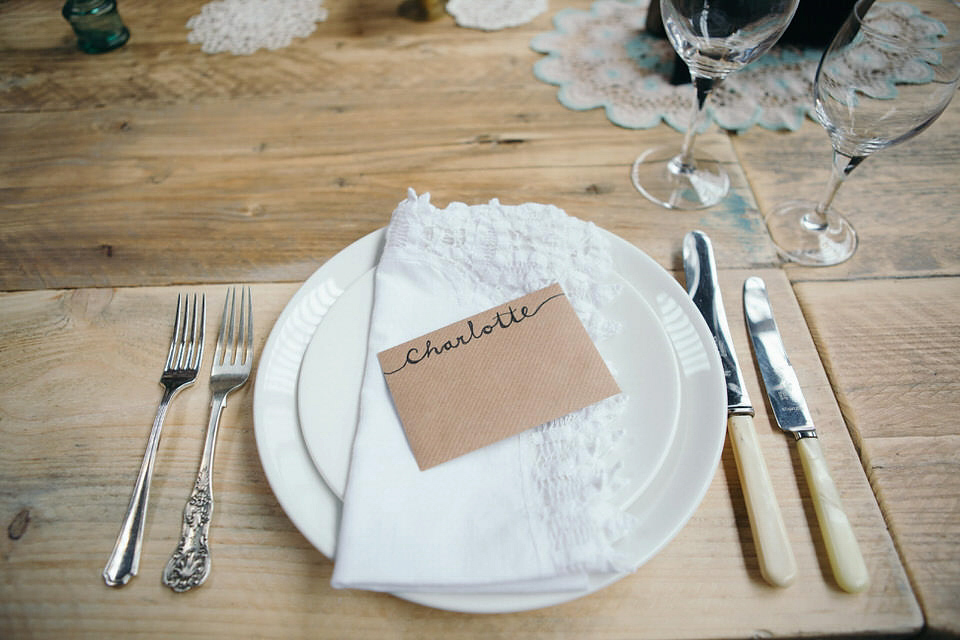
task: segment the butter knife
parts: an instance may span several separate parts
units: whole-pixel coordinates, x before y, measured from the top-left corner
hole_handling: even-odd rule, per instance
[[[779,428],[794,435],[831,566],[838,584],[844,590],[854,593],[865,590],[870,582],[863,557],[849,520],[843,509],[837,489],[831,476],[810,414],[802,394],[797,376],[788,358],[770,306],[764,281],[756,276],[745,280],[743,291],[743,301],[748,329],[767,395]]]
[[[683,241],[683,258],[687,290],[709,327],[719,350],[727,387],[728,432],[732,444],[762,576],[772,585],[782,587],[790,585],[796,577],[797,566],[766,464],[763,457],[753,422],[754,411],[744,385],[742,374],[736,358],[719,288],[711,242],[704,232],[693,231],[686,234]]]

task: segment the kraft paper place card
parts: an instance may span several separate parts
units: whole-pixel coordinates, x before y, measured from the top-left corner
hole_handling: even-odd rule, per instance
[[[562,416],[621,392],[618,386],[559,284],[554,284],[378,353],[378,359],[409,443],[421,471]]]

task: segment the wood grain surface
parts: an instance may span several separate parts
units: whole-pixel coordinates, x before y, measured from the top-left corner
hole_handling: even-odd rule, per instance
[[[627,176],[633,159],[645,147],[679,140],[679,133],[666,127],[640,132],[613,127],[600,111],[571,112],[557,103],[556,88],[535,80],[531,66],[543,56],[529,49],[529,39],[552,26],[547,13],[526,27],[491,34],[453,27],[450,18],[421,24],[395,17],[391,1],[379,0],[331,7],[331,16],[313,35],[277,52],[261,51],[252,57],[204,54],[185,42],[184,22],[198,8],[187,2],[168,3],[162,11],[137,3],[122,13],[134,34],[126,47],[102,56],[84,56],[73,51],[65,21],[40,11],[39,3],[14,2],[5,4],[0,36],[10,54],[1,58],[0,139],[17,152],[0,161],[0,289],[157,285],[181,282],[299,281],[349,242],[385,224],[408,187],[431,193],[438,204],[459,201],[550,202],[579,217],[596,221],[639,244],[663,263],[673,262],[683,233],[697,225],[709,232],[720,249],[739,266],[771,264],[775,259],[728,137],[714,130],[699,142],[729,163],[735,190],[711,213],[671,214],[638,196]],[[31,27],[58,37],[56,47],[42,47]]]
[[[871,481],[921,601],[929,612],[928,625],[932,631],[960,636],[960,549],[956,543],[960,528],[960,422],[955,418],[960,412],[960,318],[950,303],[960,300],[960,279],[953,277],[885,280],[868,282],[802,283],[797,288],[833,385],[839,389],[837,397],[863,459]]]
[[[383,594],[333,590],[329,585],[332,563],[309,545],[284,515],[262,473],[253,433],[251,384],[236,392],[224,414],[213,482],[217,504],[211,534],[213,573],[202,589],[178,595],[160,584],[159,575],[179,536],[180,514],[200,457],[209,396],[206,364],[199,381],[171,404],[157,462],[140,574],[121,590],[104,587],[100,575],[129,496],[160,390],[156,383],[169,331],[168,312],[177,291],[205,291],[211,301],[222,296],[223,287],[88,289],[0,294],[5,322],[0,327],[1,390],[0,509],[13,527],[19,517],[19,535],[2,539],[3,579],[0,583],[0,636],[7,637],[103,637],[123,633],[171,636],[184,628],[209,637],[426,637],[711,638],[866,633],[879,637],[914,633],[922,624],[920,611],[838,409],[788,283],[781,270],[762,270],[787,335],[788,346],[820,426],[826,455],[871,571],[870,592],[855,597],[840,591],[833,581],[794,444],[776,429],[759,401],[756,426],[800,567],[796,584],[785,590],[771,588],[761,579],[729,442],[705,500],[680,535],[650,562],[608,589],[570,603],[526,613],[478,616],[436,611]],[[297,288],[297,284],[254,285],[255,326],[270,327]],[[748,364],[749,350],[737,293],[750,271],[726,271],[721,275],[737,349]],[[748,365],[745,374],[753,398],[762,398],[755,371]],[[258,355],[267,336],[265,330],[257,333]]]
[[[330,15],[310,37],[253,56],[207,55],[186,41],[186,22],[203,2],[121,3],[120,11],[133,36],[123,48],[97,57],[81,54],[57,4],[41,0],[8,0],[0,3],[0,516],[8,529],[0,544],[0,638],[148,636],[374,638],[743,638],[766,637],[960,637],[958,433],[960,226],[960,105],[955,104],[922,136],[870,158],[850,177],[837,199],[860,233],[861,247],[850,262],[825,270],[779,264],[761,215],[780,199],[819,196],[830,166],[829,143],[821,126],[808,120],[794,133],[752,128],[737,135],[710,129],[697,142],[725,161],[734,187],[723,203],[706,211],[681,213],[662,210],[637,195],[628,178],[631,161],[642,149],[681,138],[667,125],[639,131],[614,127],[600,110],[572,111],[558,104],[557,89],[534,78],[531,38],[550,29],[557,10],[590,8],[592,0],[553,0],[548,11],[526,26],[490,33],[458,28],[449,17],[421,23],[396,16],[397,0],[327,1]],[[168,309],[179,291],[204,291],[216,300],[227,282],[253,284],[259,354],[270,327],[303,280],[338,251],[385,223],[408,187],[431,193],[434,202],[547,202],[618,234],[679,275],[682,234],[700,228],[713,239],[731,327],[756,410],[759,435],[798,559],[799,577],[788,590],[771,589],[761,580],[729,444],[705,501],[677,538],[638,572],[587,598],[533,612],[478,616],[431,610],[388,595],[330,589],[331,561],[312,548],[282,511],[262,472],[253,435],[252,384],[230,397],[218,446],[212,577],[199,591],[178,595],[161,586],[159,576],[179,533],[180,513],[199,460],[209,397],[205,381],[185,392],[170,407],[155,475],[140,575],[124,589],[107,589],[99,578],[129,496],[161,388],[156,384],[169,330]],[[862,596],[845,595],[834,584],[794,444],[774,428],[753,368],[739,303],[742,280],[757,273],[766,279],[785,341],[818,425],[826,457],[866,556],[873,584]]]

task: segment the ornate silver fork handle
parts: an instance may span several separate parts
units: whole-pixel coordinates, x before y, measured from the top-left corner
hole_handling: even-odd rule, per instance
[[[201,584],[207,579],[211,569],[211,560],[208,542],[209,530],[214,508],[212,480],[212,470],[220,416],[226,404],[227,392],[215,393],[211,403],[211,413],[206,435],[203,455],[193,490],[184,507],[181,537],[174,552],[168,561],[162,576],[163,583],[178,592],[183,592]]]
[[[181,538],[162,574],[163,583],[179,593],[203,584],[212,569],[208,537],[214,507],[212,473],[219,422],[228,394],[243,385],[250,376],[253,358],[253,335],[252,302],[248,287],[241,294],[238,326],[235,334],[235,289],[227,293],[211,372],[210,385],[212,396],[210,418],[207,429],[203,455],[193,490],[184,508]]]

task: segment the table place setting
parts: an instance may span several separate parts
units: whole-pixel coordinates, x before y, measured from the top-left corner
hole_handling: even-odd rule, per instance
[[[0,23],[0,128],[10,143],[0,174],[7,223],[0,232],[0,435],[0,503],[8,524],[1,542],[0,637],[180,635],[187,620],[205,637],[574,637],[578,638],[951,637],[960,633],[955,508],[955,316],[949,304],[955,270],[955,94],[960,82],[959,0],[843,0],[818,8],[803,0],[740,2],[717,0],[406,0],[345,4],[314,0],[209,0],[152,7],[70,0],[61,12],[13,2]],[[891,146],[890,161],[841,190],[866,158]],[[817,168],[831,170],[823,192],[810,194]]]
[[[676,535],[696,508],[716,470],[726,418],[762,577],[774,588],[793,585],[799,568],[752,420],[754,413],[729,336],[710,239],[701,232],[688,232],[682,244],[688,292],[631,245],[550,205],[452,204],[441,210],[412,190],[393,212],[389,226],[342,251],[307,280],[280,316],[265,347],[254,402],[258,449],[272,488],[296,526],[333,562],[332,587],[387,592],[430,607],[469,612],[501,612],[540,608],[590,594],[637,570]],[[773,349],[769,302],[763,319],[757,297],[763,281],[750,277],[744,287],[744,305],[758,363],[780,428],[795,434],[836,582],[846,591],[857,594],[869,586],[868,572],[786,355]],[[290,441],[302,437],[302,451],[294,457]],[[666,280],[650,282],[659,271]]]
[[[247,382],[253,366],[253,318],[252,297],[249,287],[242,290],[238,307],[235,287],[225,297],[209,381],[212,397],[203,453],[195,483],[183,511],[182,535],[162,574],[163,583],[178,593],[203,585],[210,573],[212,564],[209,546],[209,534],[214,508],[213,481],[213,465],[220,419],[229,394]],[[192,305],[189,298],[178,296],[173,331],[160,383],[164,389],[129,505],[114,547],[102,575],[108,587],[125,586],[138,572],[144,537],[151,483],[167,407],[179,391],[194,384],[203,363],[206,317],[206,296],[193,295]]]
[[[260,456],[275,494],[296,525],[325,554],[335,558],[333,586],[387,591],[429,606],[465,611],[515,611],[555,604],[590,593],[633,572],[675,536],[694,511],[715,472],[723,440],[722,374],[709,333],[686,294],[668,274],[633,246],[550,205],[452,204],[441,210],[413,191],[396,208],[387,229],[340,252],[308,279],[278,320],[265,347],[256,387],[254,418]],[[279,465],[280,446],[301,435],[307,456],[301,477],[293,478],[289,458]],[[292,493],[310,479],[315,487],[307,505]],[[401,373],[413,376],[405,385],[390,380]]]

